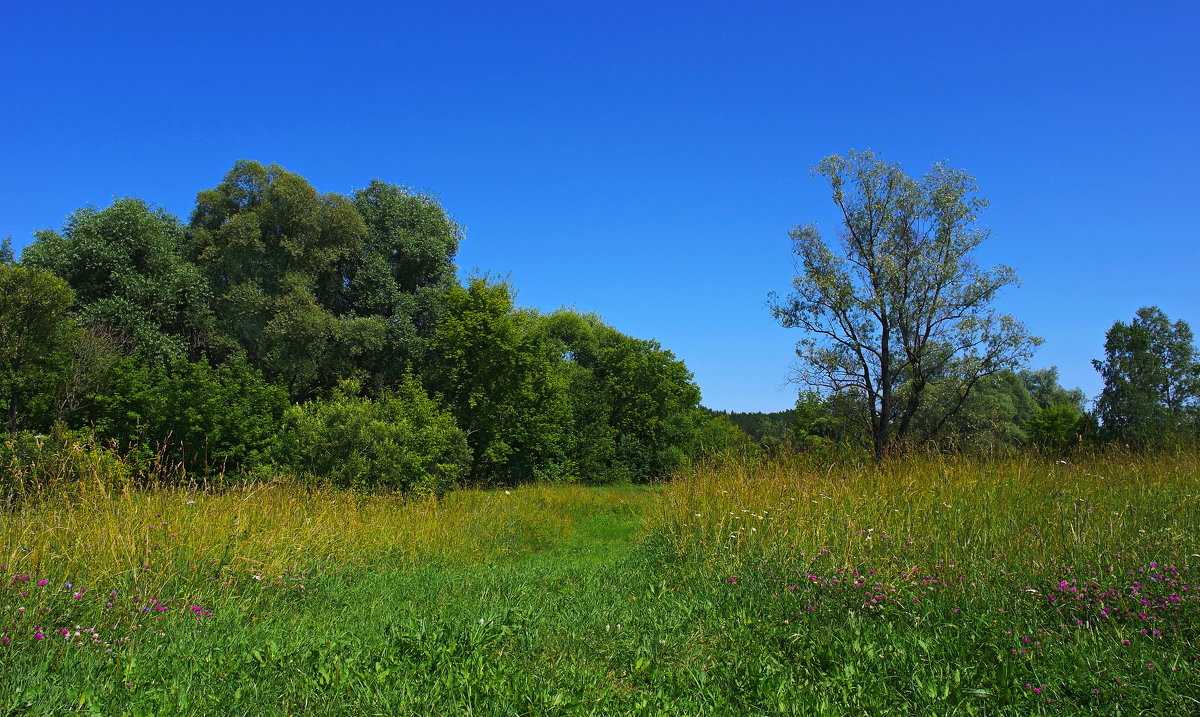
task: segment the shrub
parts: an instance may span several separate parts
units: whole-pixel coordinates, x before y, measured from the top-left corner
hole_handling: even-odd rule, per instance
[[[48,435],[24,431],[4,435],[0,442],[0,497],[5,507],[11,507],[40,496],[50,496],[66,486],[89,482],[97,484],[103,488],[115,488],[129,481],[132,475],[131,466],[114,451],[98,445],[90,431],[71,431],[58,426]]]
[[[343,487],[366,488],[384,488],[396,491],[439,494],[445,492],[464,476],[470,465],[470,455],[465,436],[448,413],[439,408],[415,379],[408,376],[397,390],[373,400],[359,397],[359,383],[344,380],[330,399],[292,406],[285,413],[275,462],[280,466]]]
[[[1043,408],[1038,408],[1025,422],[1024,428],[1031,441],[1037,446],[1052,451],[1064,451],[1074,446],[1079,446],[1084,440],[1096,431],[1089,425],[1088,416],[1080,411],[1074,404],[1056,403]]]
[[[163,451],[180,462],[192,473],[208,475],[256,467],[266,461],[277,436],[279,419],[289,404],[285,390],[265,382],[261,373],[240,357],[214,368],[204,359],[193,363],[179,358],[165,366],[145,366],[135,357],[126,357],[106,379],[107,385],[82,417],[92,422],[100,435],[115,441],[136,460],[147,460]]]

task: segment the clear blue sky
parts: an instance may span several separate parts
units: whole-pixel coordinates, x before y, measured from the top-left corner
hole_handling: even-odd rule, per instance
[[[797,335],[774,324],[764,305],[768,290],[787,291],[791,274],[788,229],[815,220],[830,234],[837,225],[827,190],[809,168],[827,154],[871,148],[917,175],[942,158],[973,173],[992,205],[980,223],[997,233],[979,259],[1015,266],[1025,285],[1004,295],[1002,304],[1046,340],[1033,365],[1058,365],[1065,383],[1095,395],[1101,386],[1089,360],[1102,356],[1104,331],[1149,303],[1200,330],[1200,236],[1200,58],[1200,4],[1079,2],[583,3],[494,3],[6,3],[0,30],[0,236],[11,234],[17,247],[79,207],[137,195],[187,218],[197,191],[212,187],[237,158],[279,163],[326,191],[350,191],[376,177],[433,191],[467,231],[458,265],[511,277],[522,304],[548,310],[565,304],[598,313],[625,333],[659,340],[692,368],[708,406],[734,411],[790,408],[796,388],[783,386]]]

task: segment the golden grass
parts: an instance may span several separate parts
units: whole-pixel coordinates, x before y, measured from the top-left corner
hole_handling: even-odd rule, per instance
[[[767,462],[735,459],[690,469],[667,488],[654,521],[664,526],[676,551],[728,562],[774,559],[794,551],[812,555],[825,551],[846,568],[881,560],[904,564],[986,561],[1037,572],[1058,566],[1099,562],[1120,552],[1124,558],[1185,561],[1200,554],[1200,456],[1193,450],[1153,456],[1122,453],[1078,457],[1066,462],[1031,456],[1003,459],[933,456],[898,459],[883,465],[816,466],[801,459]]]
[[[439,499],[366,494],[334,489],[314,489],[281,480],[216,492],[184,487],[112,490],[99,480],[57,489],[55,495],[0,513],[0,558],[7,574],[97,586],[137,586],[143,591],[186,597],[189,585],[197,589],[214,576],[280,575],[285,570],[318,566],[343,568],[372,564],[394,567],[477,563],[536,550],[563,538],[572,530],[572,515],[621,502],[620,492],[573,486],[530,486],[508,491],[461,490]]]
[[[781,558],[803,552],[846,567],[881,565],[924,567],[946,563],[996,565],[1023,574],[1051,572],[1067,565],[1100,564],[1120,553],[1125,561],[1190,563],[1200,556],[1200,455],[1195,451],[1153,456],[1116,453],[1061,462],[1033,457],[988,460],[939,456],[901,459],[884,465],[819,466],[797,459],[770,462],[734,459],[688,469],[652,499],[644,512],[647,530],[664,535],[681,557],[697,558],[716,566]],[[0,560],[7,574],[92,585],[123,586],[182,597],[218,576],[281,575],[285,570],[372,565],[400,568],[481,563],[543,549],[569,536],[578,518],[621,505],[630,495],[622,488],[534,485],[508,491],[458,490],[440,499],[367,494],[306,486],[282,480],[215,491],[191,487],[140,489],[103,480],[82,480],[0,513]]]

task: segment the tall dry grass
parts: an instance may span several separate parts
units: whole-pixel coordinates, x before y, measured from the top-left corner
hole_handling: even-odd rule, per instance
[[[1099,564],[1120,553],[1122,560],[1195,562],[1200,552],[1200,454],[1193,450],[1153,455],[1115,452],[1058,460],[1034,456],[987,459],[953,456],[923,456],[898,459],[879,466],[870,463],[821,466],[799,457],[775,461],[732,459],[691,468],[668,487],[653,521],[662,525],[677,552],[727,563],[778,559],[795,553],[822,554],[848,568],[879,561],[917,565],[982,562],[1036,574],[1065,565]]]
[[[139,488],[130,482],[115,486],[98,475],[94,480],[78,480],[0,513],[0,562],[13,590],[23,590],[20,575],[54,584],[88,585],[97,588],[138,588],[142,594],[167,595],[186,601],[212,583],[330,568],[343,569],[369,565],[390,569],[478,563],[537,550],[562,539],[572,530],[572,516],[619,501],[619,496],[578,486],[532,486],[506,491],[459,490],[440,498],[371,494],[308,486],[283,479],[217,491],[191,486]]]

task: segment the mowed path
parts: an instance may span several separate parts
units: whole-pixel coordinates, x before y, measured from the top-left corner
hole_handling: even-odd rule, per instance
[[[620,491],[606,509],[564,510],[565,529],[536,546],[480,564],[389,570],[385,564],[360,571],[343,583],[327,585],[316,600],[260,616],[241,639],[261,646],[251,653],[265,680],[244,681],[233,695],[226,680],[191,687],[190,693],[228,694],[237,702],[272,703],[278,711],[292,713],[428,714],[480,714],[613,713],[638,690],[626,677],[635,665],[643,671],[663,646],[656,613],[642,609],[647,600],[662,592],[654,552],[643,542],[643,513],[657,496],[654,489],[633,488]],[[238,645],[215,646],[206,651],[239,673],[249,664],[236,656]],[[341,704],[316,698],[332,691],[350,700]]]
[[[570,491],[546,492],[553,528],[536,536],[514,532],[512,545],[500,545],[486,560],[419,567],[390,562],[386,556],[345,572],[325,575],[306,593],[281,593],[274,602],[243,603],[234,598],[217,608],[216,617],[195,628],[143,642],[119,658],[72,652],[64,662],[28,665],[26,685],[10,695],[15,713],[51,714],[73,709],[100,714],[225,714],[478,715],[748,713],[727,701],[760,678],[736,660],[725,661],[729,683],[708,682],[710,649],[730,642],[719,626],[722,609],[691,593],[675,562],[655,541],[643,522],[659,496],[654,488],[576,489],[575,499],[562,500]]]

